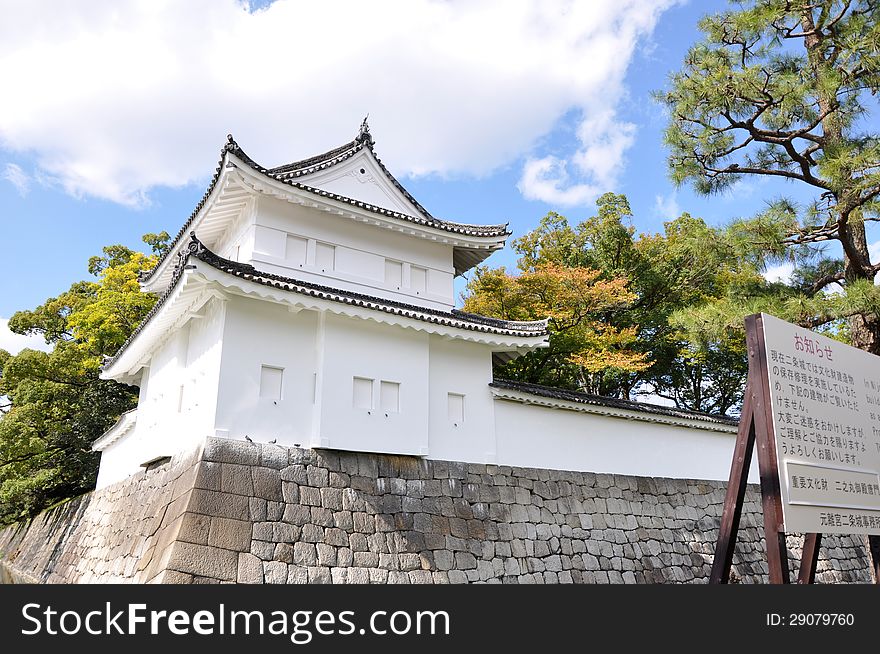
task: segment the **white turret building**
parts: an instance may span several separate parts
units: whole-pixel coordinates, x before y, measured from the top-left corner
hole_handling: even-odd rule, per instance
[[[153,310],[117,354],[106,362],[101,376],[140,387],[139,403],[93,445],[102,455],[98,486],[106,486],[177,453],[198,447],[207,435],[276,443],[280,445],[391,453],[452,460],[606,472],[726,479],[736,427],[727,419],[501,381],[492,381],[492,360],[514,357],[547,344],[547,322],[508,322],[465,313],[454,308],[453,279],[484,260],[510,237],[506,225],[466,225],[435,218],[404,189],[377,157],[366,120],[354,140],[324,154],[273,168],[261,167],[230,136],[208,190],[155,269],[142,279],[142,290],[161,296]]]

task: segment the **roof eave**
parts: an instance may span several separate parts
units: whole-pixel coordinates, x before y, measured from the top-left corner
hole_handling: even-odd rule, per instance
[[[297,204],[309,204],[365,222],[371,220],[399,231],[409,230],[415,233],[423,233],[434,239],[447,240],[462,247],[470,247],[481,249],[496,246],[502,247],[511,233],[507,228],[507,224],[487,225],[470,225],[413,216],[327,191],[289,180],[279,178],[270,174],[264,169],[256,167],[249,158],[240,158],[237,153],[231,153],[230,160],[242,176],[244,183],[250,180],[255,191],[296,199]],[[469,229],[477,233],[467,233]]]
[[[581,412],[617,418],[672,425],[727,434],[736,434],[738,429],[736,425],[717,421],[702,420],[696,416],[692,418],[642,411],[635,407],[631,408],[625,408],[595,403],[587,403],[535,394],[520,390],[502,387],[492,383],[489,388],[495,400],[506,400],[520,403]]]
[[[203,197],[192,214],[187,220],[174,238],[168,250],[160,259],[156,266],[144,276],[140,282],[141,290],[145,292],[155,292],[168,282],[171,270],[178,260],[180,251],[188,246],[188,242],[185,237],[188,232],[196,231],[201,221],[210,210],[223,187],[227,176],[232,169],[229,165],[229,151],[224,149],[216,173]]]
[[[176,270],[168,288],[142,323],[101,372],[101,379],[129,380],[148,364],[148,359],[156,344],[169,334],[169,326],[201,309],[208,300],[223,291],[258,297],[304,308],[358,317],[487,344],[495,351],[518,351],[545,346],[549,337],[546,330],[546,322],[492,324],[492,319],[474,317],[466,319],[464,314],[437,314],[426,308],[397,304],[377,298],[358,300],[337,289],[318,291],[298,290],[284,286],[304,284],[295,280],[280,281],[269,279],[270,275],[247,266],[266,281],[257,281],[225,271],[204,259],[209,256],[226,265],[239,267],[244,265],[222,259],[204,249],[200,242],[192,240],[186,251],[185,259]],[[156,322],[161,318],[164,325],[156,334]],[[204,254],[196,254],[200,247]]]
[[[122,414],[112,426],[93,442],[91,449],[95,452],[102,452],[120,439],[133,429],[137,421],[137,409],[135,408]]]

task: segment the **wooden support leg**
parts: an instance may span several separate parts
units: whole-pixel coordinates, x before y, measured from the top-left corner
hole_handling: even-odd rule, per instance
[[[820,533],[811,533],[805,535],[800,568],[797,584],[813,584],[814,582],[817,563],[822,536]]]
[[[724,584],[728,583],[744,499],[755,438],[755,430],[747,396],[738,434],[725,499],[710,579],[710,584]]]
[[[870,554],[871,555],[875,584],[880,584],[880,536],[872,535],[868,537]]]

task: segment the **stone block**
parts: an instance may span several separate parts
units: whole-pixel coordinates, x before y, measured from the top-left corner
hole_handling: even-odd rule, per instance
[[[357,567],[373,568],[378,566],[379,558],[379,554],[374,552],[366,551],[354,551],[353,554],[354,565]]]
[[[268,500],[279,502],[283,500],[288,501],[282,494],[282,482],[279,470],[270,468],[260,467],[256,467],[251,469],[252,475],[253,492],[255,496]]]
[[[300,528],[294,525],[282,522],[275,522],[273,530],[273,540],[276,542],[294,542],[300,538]]]
[[[403,571],[408,571],[420,569],[422,568],[420,555],[415,553],[398,553],[399,568]]]
[[[273,554],[273,560],[282,562],[286,564],[294,563],[294,549],[293,544],[285,542],[276,544]]]
[[[166,570],[161,577],[161,584],[190,584],[193,580],[193,575],[172,570]]]
[[[337,551],[335,547],[324,543],[319,543],[316,545],[318,565],[332,567],[337,565]]]
[[[329,486],[333,488],[343,489],[349,487],[350,483],[350,477],[348,474],[340,472],[333,472],[331,471],[328,476]]]
[[[369,570],[364,568],[353,567],[348,569],[348,578],[347,583],[352,584],[369,584],[370,581],[369,576]]]
[[[315,545],[311,543],[299,542],[293,544],[293,563],[302,566],[315,566],[318,562],[317,550]]]
[[[391,584],[408,584],[410,583],[408,575],[406,572],[398,571],[389,571],[386,583]]]
[[[375,530],[375,519],[370,515],[364,512],[353,512],[353,527],[355,532],[363,534],[373,533]]]
[[[337,550],[337,565],[341,567],[350,567],[353,562],[353,553],[351,549],[347,547],[339,547]]]
[[[350,475],[354,475],[358,474],[358,463],[357,454],[352,452],[339,452],[339,471]]]
[[[299,502],[304,505],[309,506],[321,506],[321,496],[320,489],[304,486],[299,486]]]
[[[253,497],[249,499],[249,505],[250,519],[255,522],[263,521],[267,520],[267,504],[266,500],[259,498]]]
[[[376,455],[365,453],[357,453],[358,465],[358,475],[360,476],[374,479],[378,477],[378,461]]]
[[[251,545],[250,552],[259,558],[264,561],[269,561],[274,559],[274,553],[276,544],[272,542],[268,542],[257,540],[252,540]]]
[[[260,445],[242,440],[208,438],[205,443],[202,458],[207,461],[252,466],[259,465],[260,457]]]
[[[287,564],[277,561],[263,562],[265,583],[270,584],[286,584],[288,577],[288,568]]]
[[[450,584],[464,584],[468,583],[467,575],[463,571],[457,570],[449,570],[447,574],[448,576],[448,580]]]
[[[334,526],[343,530],[353,530],[354,528],[352,513],[349,511],[338,511],[333,513]]]
[[[169,569],[204,577],[208,577],[217,580],[236,581],[238,572],[238,553],[229,550],[182,542],[176,542],[171,549],[171,554],[167,565]]]
[[[276,470],[280,470],[284,468],[288,465],[289,454],[287,448],[279,445],[266,444],[262,447],[260,453],[260,466]]]
[[[308,573],[307,568],[294,565],[288,565],[288,571],[287,584],[308,584]]]
[[[302,527],[301,539],[306,542],[313,543],[324,542],[324,528],[311,524],[307,524]]]
[[[332,584],[346,584],[347,582],[348,569],[341,567],[335,567],[330,570],[331,574]]]
[[[288,463],[291,465],[305,465],[314,464],[317,459],[317,455],[314,450],[302,448],[288,448]]]
[[[252,522],[226,518],[212,517],[210,521],[210,530],[208,536],[208,545],[238,552],[247,552],[250,546],[252,531]]]
[[[389,571],[382,569],[369,569],[369,580],[370,584],[386,584],[388,579]]]
[[[208,545],[208,537],[211,519],[207,516],[193,513],[185,513],[181,520],[180,527],[178,534],[178,539],[182,541],[204,545]]]
[[[246,553],[240,553],[238,557],[238,565],[236,582],[243,584],[264,584],[263,564],[261,560],[252,554]]]
[[[221,487],[221,464],[208,461],[204,461],[199,464],[194,485],[194,487],[206,490],[220,491]]]
[[[306,524],[311,520],[311,515],[309,507],[295,504],[285,506],[283,517],[284,522],[295,525],[301,526]]]
[[[267,519],[271,521],[278,521],[282,519],[285,507],[285,502],[269,501],[267,503]]]
[[[344,530],[337,528],[329,528],[324,531],[324,542],[329,545],[339,547],[347,547],[349,544],[349,535]]]
[[[249,498],[245,496],[206,490],[197,489],[192,492],[189,509],[193,512],[214,517],[223,517],[244,520],[249,520]]]
[[[308,576],[308,584],[332,584],[333,582],[329,568],[323,567],[309,567],[307,572]]]
[[[327,469],[311,465],[307,467],[307,485],[312,487],[319,488],[325,487],[329,485],[329,474]]]
[[[305,465],[291,465],[281,470],[281,477],[284,482],[293,482],[302,485],[308,485],[308,477],[306,467]]]
[[[311,517],[310,522],[313,524],[324,527],[334,527],[335,523],[333,517],[333,513],[328,509],[321,507],[311,507],[310,513]]]
[[[336,511],[343,509],[342,490],[338,488],[320,487],[321,505],[325,508]]]
[[[470,552],[455,552],[455,560],[456,568],[460,570],[468,570],[477,568],[476,558]]]

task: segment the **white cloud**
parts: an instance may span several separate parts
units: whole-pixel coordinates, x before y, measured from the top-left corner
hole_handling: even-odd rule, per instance
[[[320,152],[354,136],[361,117],[369,111],[380,154],[401,174],[481,174],[527,159],[520,187],[528,197],[563,203],[582,203],[613,186],[635,137],[635,127],[617,118],[617,106],[625,94],[623,79],[637,44],[649,36],[661,12],[675,0],[605,0],[548,2],[537,0],[442,2],[430,0],[303,2],[280,0],[256,12],[238,0],[72,2],[0,0],[0,87],[11,101],[0,103],[0,147],[32,156],[42,179],[50,178],[73,195],[90,195],[132,205],[148,203],[150,188],[204,182],[228,131],[260,162],[272,165]],[[577,116],[578,125],[568,152],[550,152],[542,139],[567,116]]]
[[[25,173],[21,167],[13,163],[7,163],[2,173],[0,173],[1,178],[11,183],[17,190],[19,194],[23,197],[27,195],[30,189],[30,177]]]
[[[527,199],[541,200],[553,204],[572,206],[586,204],[596,199],[602,193],[602,188],[594,184],[578,183],[571,183],[567,162],[554,156],[548,156],[540,159],[530,159],[526,161],[518,187]]]
[[[656,216],[664,220],[673,220],[681,215],[682,211],[677,200],[677,192],[673,190],[666,195],[655,195],[654,212]]]
[[[11,332],[8,327],[8,319],[0,317],[0,348],[14,354],[16,354],[23,349],[27,348],[45,351],[49,351],[53,348],[46,344],[43,338],[38,336],[24,336]]]
[[[788,262],[784,262],[773,266],[768,266],[762,274],[763,277],[769,282],[776,282],[789,283],[791,280],[791,276],[794,270],[794,264]]]

